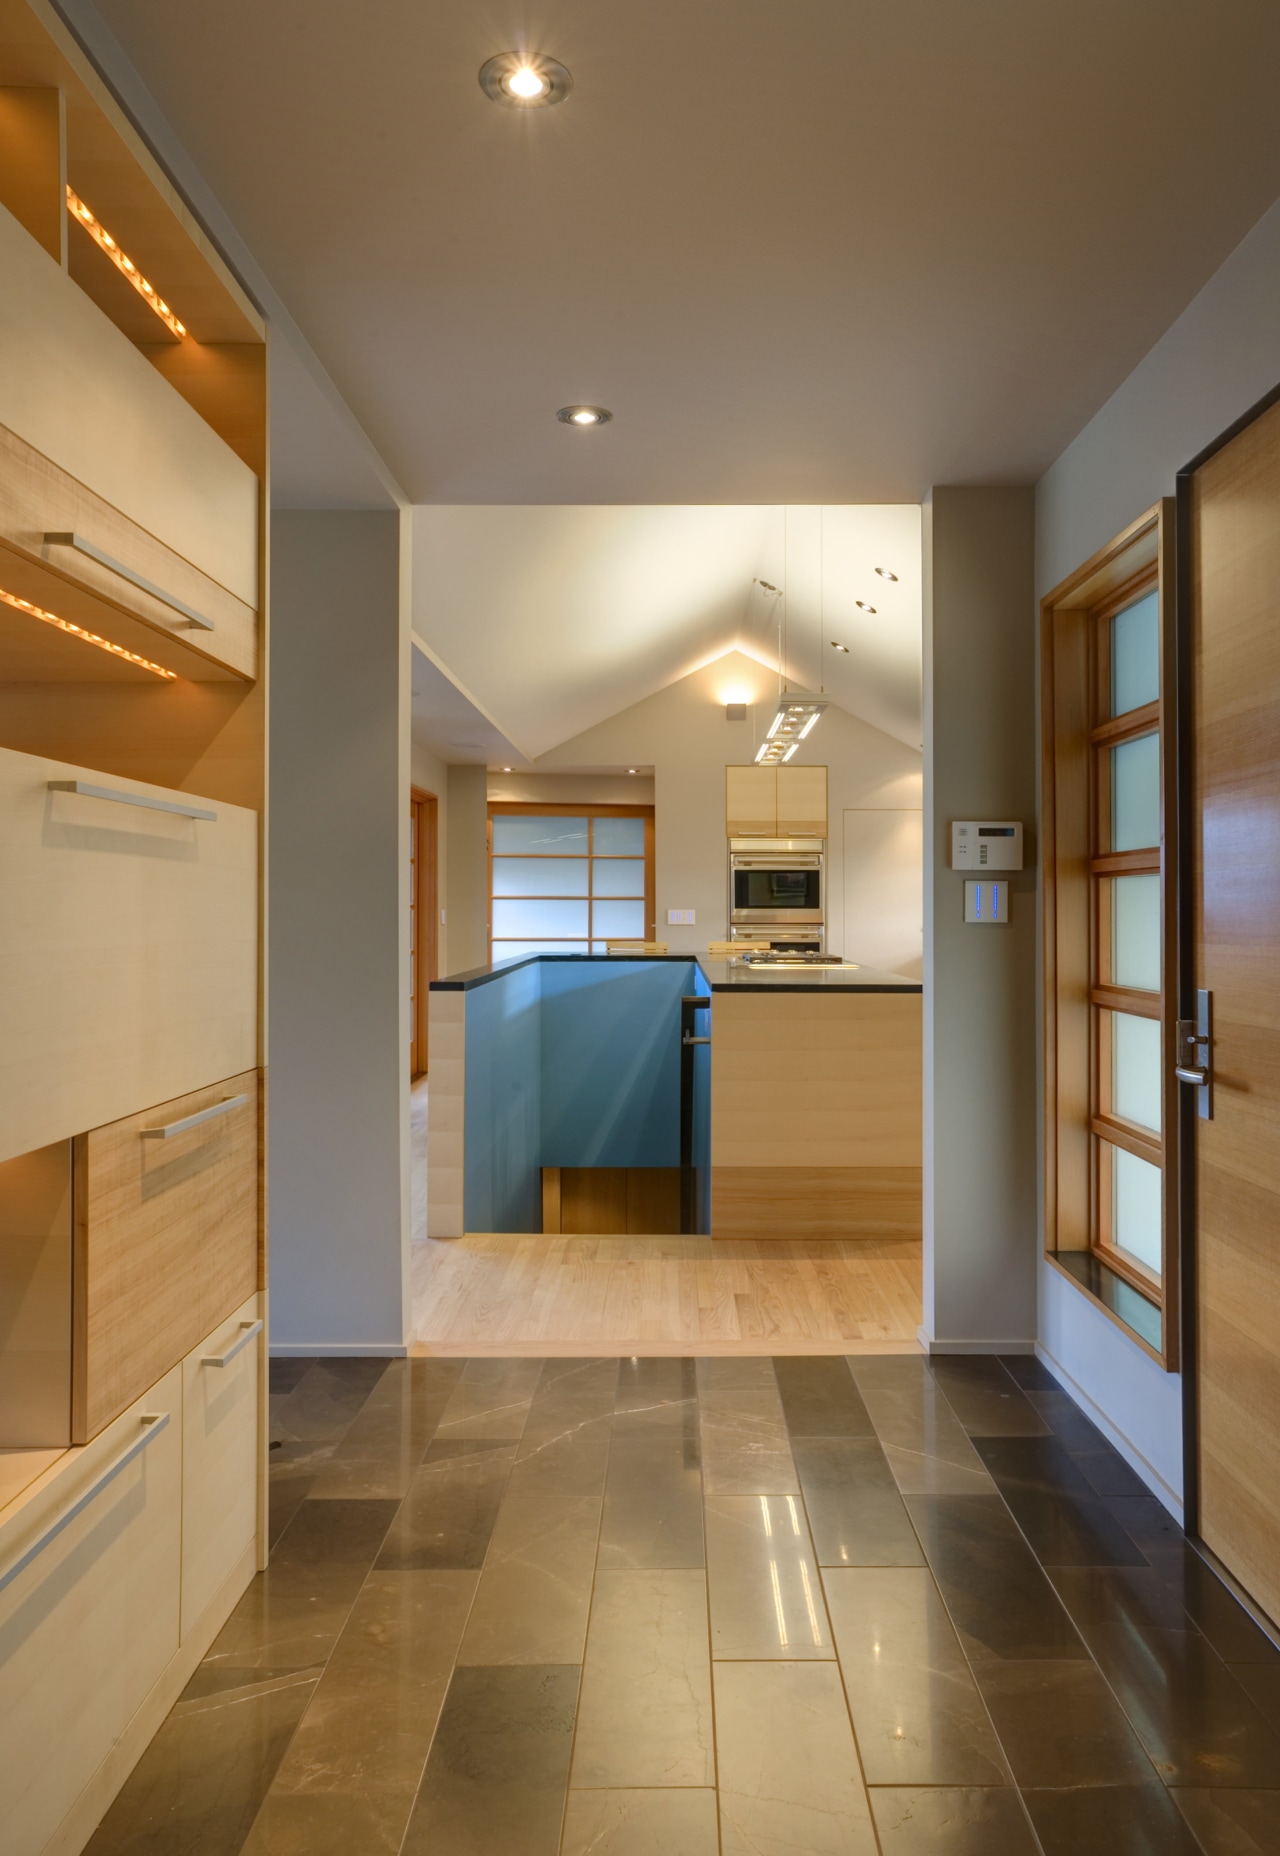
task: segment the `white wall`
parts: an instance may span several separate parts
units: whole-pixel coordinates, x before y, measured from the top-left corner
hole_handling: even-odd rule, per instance
[[[1279,203],[1263,218],[1162,339],[1045,475],[1037,489],[1037,591],[1043,594],[1160,497],[1174,493],[1176,471],[1280,381],[1280,207]],[[1042,1265],[1039,1286],[1039,1335],[1044,1353],[1094,1407],[1099,1420],[1159,1494],[1176,1507],[1182,1492],[1181,1384],[1178,1376],[1165,1374],[1057,1272]]]
[[[403,1352],[406,1333],[409,1200],[407,859],[409,762],[407,561],[401,548],[408,529],[394,512],[279,512],[272,521],[271,606],[269,929],[271,1063],[269,1075],[271,1148],[269,1179],[272,1345],[277,1352]]]
[[[657,932],[675,952],[695,952],[727,934],[727,842],[725,832],[725,765],[750,762],[771,714],[777,676],[738,652],[730,653],[545,754],[536,765],[539,772],[580,767],[652,765],[654,782]],[[825,764],[829,767],[828,909],[830,950],[858,953],[844,946],[843,814],[848,808],[920,805],[921,753],[833,705],[804,744],[794,763]],[[725,721],[726,692],[741,693],[749,702],[747,721]],[[668,926],[665,913],[672,908],[694,908],[697,922],[692,928]]]
[[[410,778],[413,786],[437,796],[437,891],[438,909],[446,919],[437,923],[437,965],[440,976],[448,973],[447,903],[448,863],[448,766],[440,758],[421,742],[413,740],[410,747]]]

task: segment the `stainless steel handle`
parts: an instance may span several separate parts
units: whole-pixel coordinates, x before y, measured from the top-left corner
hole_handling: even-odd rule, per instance
[[[1175,1070],[1175,1076],[1182,1081],[1200,1087],[1204,1086],[1209,1080],[1209,1072],[1202,1068],[1189,1068],[1178,1066]]]
[[[243,1321],[239,1324],[240,1330],[238,1337],[227,1350],[220,1355],[202,1356],[201,1365],[207,1367],[224,1368],[263,1330],[264,1322],[260,1319]]]
[[[143,1414],[140,1419],[141,1431],[132,1441],[95,1479],[91,1484],[47,1525],[27,1549],[23,1552],[0,1573],[0,1591],[13,1581],[101,1493],[127,1465],[133,1461],[170,1422],[170,1413]]]
[[[712,1041],[709,1036],[696,1036],[685,1033],[682,1040],[684,1046],[699,1045],[709,1045]]]
[[[160,1127],[141,1129],[140,1134],[143,1139],[168,1139],[223,1115],[248,1102],[250,1098],[246,1092],[222,1100],[209,1108]]]
[[[1213,1110],[1212,993],[1202,989],[1196,992],[1196,1017],[1192,1019],[1178,1019],[1175,1030],[1175,1078],[1198,1089],[1197,1112],[1200,1119],[1211,1119]]]
[[[149,809],[198,820],[217,821],[218,814],[212,810],[97,785],[78,780],[52,780],[47,782],[47,790],[69,792],[145,809]]]
[[[215,631],[215,623],[177,597],[122,563],[75,532],[46,532],[44,538],[45,544],[68,547],[87,557],[184,616],[193,627],[210,632]]]

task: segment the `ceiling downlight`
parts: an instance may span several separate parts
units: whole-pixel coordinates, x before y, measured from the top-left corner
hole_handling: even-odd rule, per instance
[[[613,416],[610,410],[601,407],[583,404],[565,406],[557,410],[556,418],[561,422],[582,429],[591,429],[609,422]]]
[[[498,54],[486,61],[479,71],[479,85],[491,100],[511,108],[528,109],[546,107],[564,100],[573,86],[572,76],[564,65],[540,54],[511,51]]]

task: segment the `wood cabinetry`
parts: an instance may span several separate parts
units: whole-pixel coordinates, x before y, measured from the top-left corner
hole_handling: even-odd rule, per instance
[[[827,768],[823,766],[746,766],[726,766],[726,835],[730,837],[749,836],[777,837],[784,836],[826,837],[827,833]]]

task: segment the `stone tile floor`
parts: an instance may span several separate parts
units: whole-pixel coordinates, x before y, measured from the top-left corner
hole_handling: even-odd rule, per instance
[[[1165,1511],[1044,1369],[1028,1359],[875,1357],[291,1362],[273,1367],[272,1565],[249,1590],[88,1847],[98,1856],[649,1856],[1220,1856],[1280,1856],[1280,1654],[1190,1548]]]

